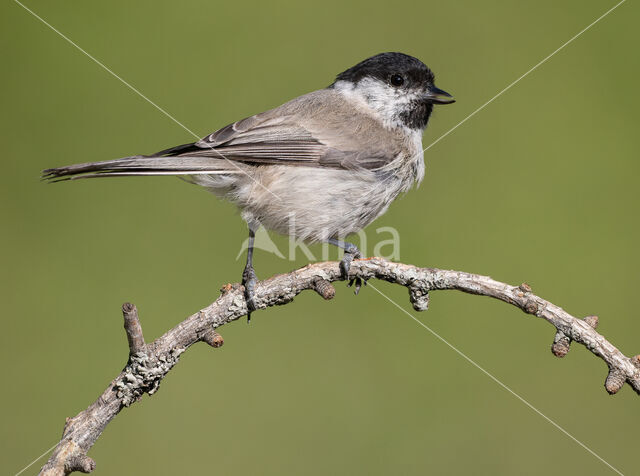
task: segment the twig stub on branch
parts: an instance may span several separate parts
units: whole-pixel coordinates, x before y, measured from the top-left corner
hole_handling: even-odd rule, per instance
[[[124,326],[127,336],[130,352],[133,355],[144,351],[146,347],[140,322],[136,306],[128,302],[123,304],[122,309],[124,320]]]

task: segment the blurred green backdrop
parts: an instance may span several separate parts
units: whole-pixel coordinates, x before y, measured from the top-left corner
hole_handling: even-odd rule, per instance
[[[11,0],[1,7],[3,172],[0,176],[3,326],[0,339],[3,376],[0,472],[12,475],[57,441],[65,419],[89,405],[124,365],[127,349],[119,307],[126,299],[138,304],[146,338],[151,340],[214,299],[221,284],[238,280],[244,263],[235,259],[247,229],[232,206],[174,178],[112,179],[48,185],[38,182],[41,168],[149,152],[192,140],[191,136]],[[374,292],[365,288],[357,298],[339,282],[336,300],[327,303],[308,293],[287,306],[256,313],[251,326],[241,322],[221,328],[226,346],[216,351],[199,344],[186,353],[156,395],[125,411],[110,424],[89,455],[98,463],[96,474],[505,474],[615,474],[605,465]],[[476,272],[516,284],[527,280],[536,292],[578,316],[599,314],[602,332],[628,356],[640,352],[640,325],[634,300],[640,285],[638,155],[639,5],[628,1],[426,153],[427,175],[422,187],[407,194],[369,229],[393,225],[401,234],[401,261]],[[440,87],[456,95],[457,104],[437,110],[425,135],[425,147],[615,4],[603,1],[377,2],[98,2],[30,0],[28,6],[201,136],[229,123],[330,83],[335,74],[368,56],[383,51],[402,51],[419,57],[435,70]],[[562,361],[549,353],[553,328],[507,305],[478,297],[441,292],[433,294],[431,310],[417,317],[623,473],[637,474],[638,397],[627,387],[612,398],[602,389],[606,365],[578,346]],[[302,254],[295,263],[258,250],[255,264],[261,278],[306,264]],[[376,283],[388,295],[410,310],[405,289]],[[288,240],[274,236],[275,243],[284,251]],[[36,473],[44,458],[26,472]]]

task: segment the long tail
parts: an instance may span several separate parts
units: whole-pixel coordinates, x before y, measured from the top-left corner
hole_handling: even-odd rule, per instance
[[[239,167],[232,164],[221,155],[217,157],[195,156],[189,156],[189,152],[203,151],[191,143],[164,150],[149,156],[131,156],[118,159],[78,164],[56,168],[47,169],[42,172],[43,180],[54,182],[87,178],[114,176],[163,175],[231,174],[236,173],[243,173]]]

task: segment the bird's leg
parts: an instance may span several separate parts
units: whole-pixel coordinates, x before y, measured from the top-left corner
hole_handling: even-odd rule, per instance
[[[255,306],[254,295],[255,285],[257,282],[257,277],[252,263],[253,259],[253,253],[255,237],[255,229],[249,225],[249,242],[247,252],[247,259],[245,268],[242,277],[242,283],[244,287],[244,295],[246,302],[248,312],[247,315],[247,322],[250,322],[251,314],[256,308]]]
[[[351,243],[332,238],[327,241],[329,243],[343,249],[344,251],[344,256],[340,263],[340,268],[344,279],[349,281],[348,284],[349,287],[355,284],[354,292],[357,296],[363,283],[366,285],[366,281],[358,277],[349,280],[349,274],[351,263],[354,259],[358,259],[362,257],[362,255],[358,247]]]

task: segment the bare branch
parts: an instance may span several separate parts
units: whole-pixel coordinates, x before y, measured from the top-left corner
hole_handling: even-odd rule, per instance
[[[140,400],[144,393],[151,395],[156,392],[163,378],[178,361],[180,355],[194,343],[202,341],[213,347],[219,347],[224,342],[215,329],[246,315],[247,310],[241,286],[228,284],[221,289],[222,294],[215,302],[189,317],[152,343],[145,344],[135,306],[127,304],[122,307],[130,350],[128,364],[93,404],[73,418],[67,419],[62,438],[40,473],[46,475],[65,475],[74,471],[91,472],[96,464],[86,455],[108,423],[124,408]],[[427,310],[429,302],[429,292],[437,290],[454,290],[491,297],[513,305],[552,324],[556,331],[552,351],[556,356],[565,357],[572,341],[583,345],[608,365],[609,371],[604,387],[610,394],[617,393],[626,381],[636,392],[640,394],[640,356],[628,358],[595,330],[598,320],[596,316],[588,316],[583,319],[575,318],[559,307],[535,295],[527,284],[512,286],[484,276],[454,271],[417,267],[376,258],[353,261],[350,271],[350,278],[358,277],[365,280],[376,278],[408,287],[410,302],[417,311]],[[259,282],[254,290],[257,309],[289,303],[300,291],[312,289],[325,299],[332,299],[336,293],[331,283],[343,279],[337,262],[325,262],[309,265],[300,269]]]

